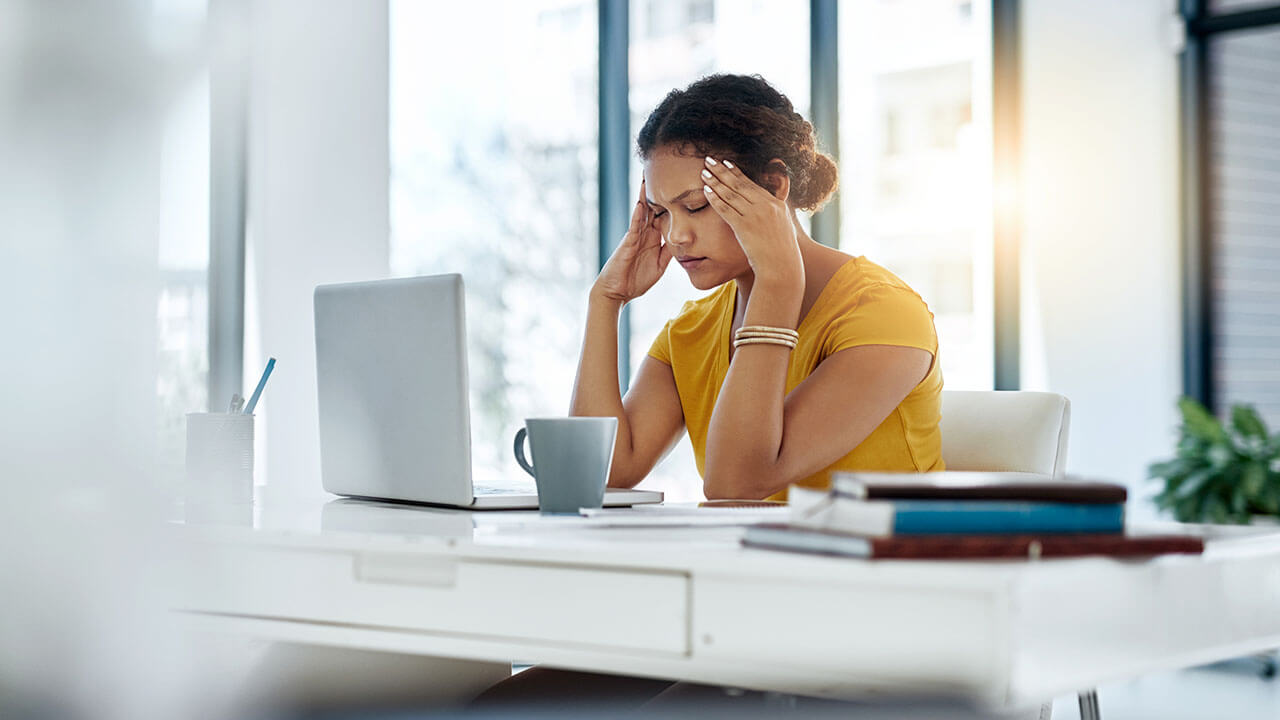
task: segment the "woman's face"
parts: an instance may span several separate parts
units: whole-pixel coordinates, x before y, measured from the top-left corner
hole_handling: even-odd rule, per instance
[[[666,146],[654,150],[644,164],[646,199],[655,216],[655,222],[675,259],[688,274],[693,285],[700,290],[711,289],[751,271],[747,258],[730,226],[710,207],[702,189],[704,184],[701,175],[704,165],[704,157],[694,154],[681,154],[674,148]]]

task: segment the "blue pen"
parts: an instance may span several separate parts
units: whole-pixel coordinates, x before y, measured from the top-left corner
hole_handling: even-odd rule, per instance
[[[276,361],[274,357],[268,360],[263,374],[243,412],[245,414],[252,414],[267,381],[272,371]]]

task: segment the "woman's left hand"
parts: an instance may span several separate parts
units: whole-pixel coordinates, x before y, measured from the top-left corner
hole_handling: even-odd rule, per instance
[[[730,162],[724,162],[708,157],[704,162],[703,172],[704,194],[712,207],[734,232],[758,281],[776,282],[788,287],[795,285],[803,286],[804,272],[793,220],[793,213],[787,202],[755,183]]]

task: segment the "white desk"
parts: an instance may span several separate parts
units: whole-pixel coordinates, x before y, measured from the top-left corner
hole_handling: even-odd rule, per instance
[[[1204,556],[1170,556],[1138,561],[1095,558],[1000,562],[861,561],[741,549],[738,528],[591,528],[586,521],[540,517],[534,513],[470,513],[336,499],[318,507],[260,506],[250,526],[188,524],[174,529],[202,558],[179,603],[201,627],[283,641],[498,663],[517,661],[819,696],[853,698],[883,693],[943,693],[999,708],[1029,707],[1059,695],[1154,671],[1188,666],[1280,647],[1280,533],[1256,528],[1214,528]]]

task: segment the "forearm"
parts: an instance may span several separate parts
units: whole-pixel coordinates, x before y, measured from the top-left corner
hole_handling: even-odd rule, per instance
[[[622,400],[618,372],[618,322],[623,303],[616,300],[597,297],[593,295],[589,301],[583,345],[569,412],[570,416],[597,417],[615,417],[618,421],[617,436],[610,475],[610,484],[627,478],[632,452],[631,431]]]
[[[736,349],[713,412],[708,431],[704,488],[708,497],[733,498],[764,497],[784,487],[789,480],[778,472],[784,434],[784,409],[787,373],[792,350],[782,346],[756,343]],[[746,308],[743,325],[760,325],[793,329],[797,326],[804,284],[792,282],[763,283],[758,280]]]

